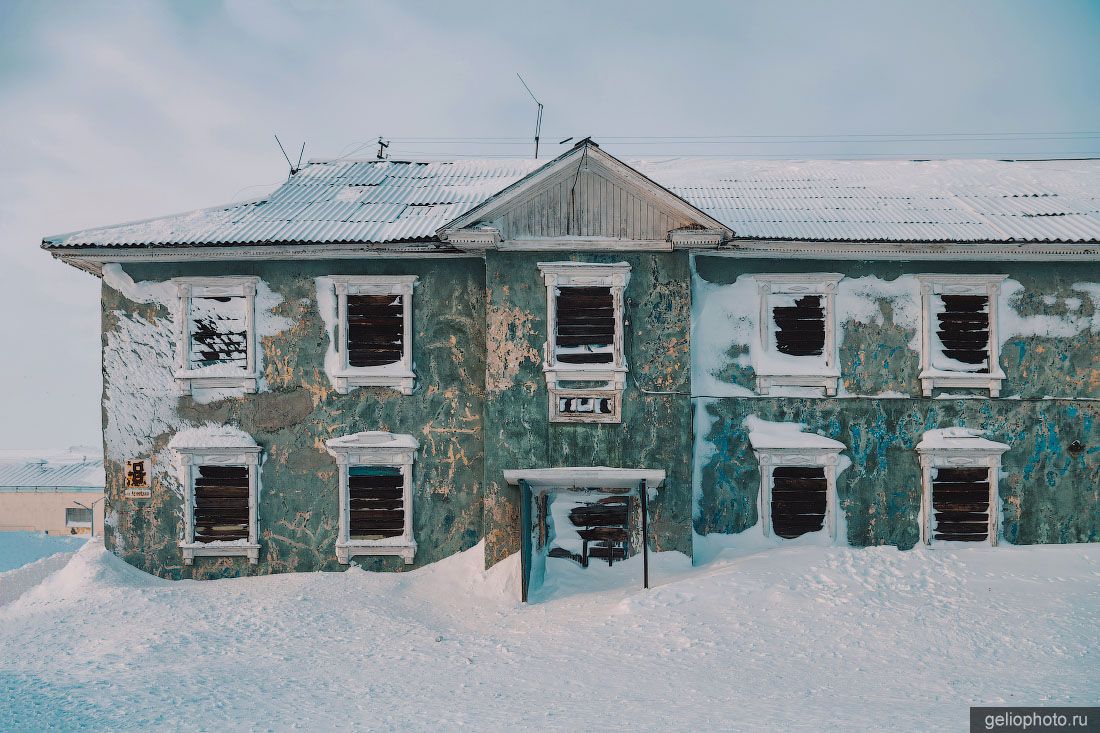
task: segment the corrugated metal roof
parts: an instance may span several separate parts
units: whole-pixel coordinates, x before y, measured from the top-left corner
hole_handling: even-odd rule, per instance
[[[0,451],[0,490],[47,488],[98,489],[102,491],[105,485],[105,477],[103,459],[80,452],[65,451],[61,452],[31,453],[23,451]]]
[[[763,161],[673,159],[627,160],[628,164],[733,229],[737,238],[850,241],[973,242],[977,241],[1100,242],[1100,160],[1020,161],[964,160],[922,161]],[[539,167],[540,162],[519,159],[499,161],[461,160],[449,162],[313,161],[265,199],[116,226],[91,229],[45,239],[46,246],[226,245],[276,243],[380,243],[433,240],[436,230]]]

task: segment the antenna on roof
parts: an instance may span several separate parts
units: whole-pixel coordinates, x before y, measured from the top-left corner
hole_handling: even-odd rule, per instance
[[[292,176],[300,170],[301,158],[304,151],[305,143],[303,142],[297,166],[291,161],[276,133],[274,136],[281,152],[286,160],[290,169],[290,175]]]
[[[390,141],[383,140],[383,136],[379,136],[377,143],[379,147],[377,154],[377,159],[382,160],[386,159],[385,150],[390,146]]]
[[[531,97],[537,103],[537,114],[534,137],[534,156],[537,161],[538,158],[539,142],[544,106],[536,97],[524,80],[522,76],[517,72],[517,76]]]

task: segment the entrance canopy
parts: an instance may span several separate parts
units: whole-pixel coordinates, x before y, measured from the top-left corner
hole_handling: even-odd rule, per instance
[[[536,557],[533,550],[534,512],[534,497],[557,492],[580,492],[589,491],[620,495],[637,495],[640,501],[641,543],[643,562],[643,586],[649,588],[648,565],[648,500],[665,479],[666,473],[662,470],[613,468],[609,467],[560,467],[552,468],[505,470],[503,475],[508,484],[518,486],[520,490],[520,510],[521,600],[526,603],[531,582],[533,560],[544,561],[542,553]],[[609,564],[612,550],[608,547]]]
[[[533,493],[545,493],[549,491],[574,490],[608,490],[614,493],[624,493],[637,490],[644,480],[647,489],[653,491],[667,478],[665,470],[611,468],[602,467],[570,467],[508,470],[504,471],[505,480],[512,485],[519,485],[522,480]]]

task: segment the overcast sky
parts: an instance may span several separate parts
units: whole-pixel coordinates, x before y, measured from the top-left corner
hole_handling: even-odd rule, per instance
[[[557,155],[560,138],[592,135],[611,152],[625,157],[720,153],[775,157],[1100,155],[1100,4],[1097,0],[1024,2],[678,2],[363,2],[67,2],[0,0],[0,318],[0,447],[49,447],[100,443],[99,280],[52,260],[37,248],[42,236],[256,197],[286,177],[287,170],[271,136],[275,131],[294,150],[305,140],[307,158],[374,153],[368,142],[381,135],[393,138],[393,157],[529,154],[535,107],[515,76],[520,71],[545,105],[544,154]],[[509,138],[492,144],[406,140],[419,137]],[[687,140],[692,136],[772,136],[719,144]],[[894,135],[877,143],[869,135]]]

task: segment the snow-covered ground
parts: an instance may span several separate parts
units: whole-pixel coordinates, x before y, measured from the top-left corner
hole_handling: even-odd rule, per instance
[[[423,569],[401,574],[317,573],[202,582],[171,582],[149,577],[90,542],[60,568],[55,558],[0,576],[0,730],[60,729],[303,730],[831,730],[966,730],[968,704],[1096,704],[1100,696],[1100,545],[913,550],[828,548],[809,544],[768,550],[724,547],[708,539],[705,565],[693,569],[684,557],[671,553],[652,556],[653,589],[640,589],[640,560],[582,570],[567,560],[552,560],[537,604],[518,604],[516,557],[484,573],[481,547]]]

